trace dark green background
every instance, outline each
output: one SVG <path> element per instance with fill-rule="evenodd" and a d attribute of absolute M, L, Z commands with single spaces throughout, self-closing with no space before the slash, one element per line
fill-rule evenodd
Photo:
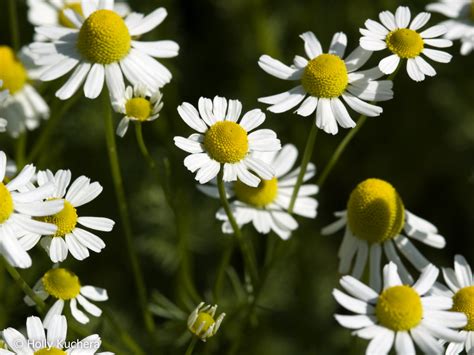
<path fill-rule="evenodd" d="M 258 322 L 244 326 L 236 298 L 228 284 L 219 309 L 232 315 L 225 320 L 220 333 L 205 346 L 198 345 L 197 353 L 225 354 L 239 336 L 242 341 L 239 354 L 363 354 L 366 342 L 352 340 L 349 331 L 337 325 L 332 316 L 338 309 L 330 293 L 338 282 L 336 254 L 342 235 L 323 237 L 318 231 L 333 220 L 332 211 L 344 209 L 349 193 L 357 183 L 369 177 L 385 178 L 397 188 L 407 209 L 433 222 L 447 241 L 447 247 L 440 251 L 416 244 L 438 266 L 451 266 L 454 254 L 461 253 L 474 265 L 473 239 L 474 159 L 473 56 L 459 56 L 459 42 L 448 50 L 455 56 L 450 64 L 434 64 L 438 75 L 421 83 L 412 82 L 403 69 L 395 80 L 395 99 L 383 104 L 384 114 L 377 118 L 370 118 L 341 159 L 318 197 L 320 204 L 317 220 L 299 219 L 301 227 L 286 244 L 285 251 L 276 264 L 259 303 Z M 155 158 L 167 154 L 171 159 L 173 190 L 181 202 L 181 217 L 186 239 L 181 245 L 191 251 L 193 278 L 202 297 L 209 300 L 216 269 L 228 237 L 223 237 L 214 215 L 220 204 L 196 191 L 193 175 L 182 166 L 185 153 L 172 146 L 172 136 L 192 133 L 177 114 L 176 108 L 183 100 L 196 104 L 200 96 L 212 97 L 216 94 L 242 100 L 245 110 L 263 106 L 256 99 L 289 89 L 291 84 L 266 75 L 257 65 L 258 57 L 265 52 L 289 64 L 295 54 L 304 54 L 303 43 L 297 36 L 304 31 L 313 30 L 327 51 L 333 32 L 344 31 L 349 37 L 349 50 L 354 49 L 360 36 L 358 30 L 367 18 L 375 18 L 381 10 L 395 10 L 398 4 L 410 5 L 413 13 L 421 11 L 427 3 L 423 1 L 359 0 L 345 1 L 226 0 L 130 1 L 134 11 L 148 13 L 158 6 L 165 6 L 170 14 L 164 23 L 143 40 L 174 39 L 181 47 L 179 58 L 161 61 L 173 71 L 173 82 L 163 89 L 165 105 L 159 120 L 145 126 L 145 137 Z M 172 217 L 154 177 L 139 152 L 131 129 L 126 138 L 118 140 L 122 169 L 134 227 L 134 235 L 149 290 L 157 290 L 188 312 L 194 305 L 187 296 L 178 277 L 181 257 Z M 70 168 L 75 177 L 83 174 L 101 182 L 105 189 L 100 198 L 80 210 L 83 214 L 106 216 L 119 221 L 105 146 L 100 100 L 92 101 L 83 98 L 62 120 L 46 149 L 36 163 L 40 168 Z M 100 233 L 108 246 L 103 252 L 82 262 L 68 259 L 66 265 L 78 273 L 83 283 L 106 287 L 111 295 L 106 308 L 129 334 L 146 348 L 150 346 L 144 335 L 121 229 L 119 222 L 112 233 Z M 0 274 L 0 328 L 23 325 L 25 317 L 34 313 L 21 303 L 21 295 L 7 275 Z M 303 149 L 312 120 L 287 113 L 279 115 L 268 113 L 265 126 L 274 129 L 283 143 L 292 143 Z M 157 317 L 159 342 L 165 354 L 179 354 L 185 352 L 177 340 L 186 331 L 184 322 L 170 322 Z M 319 133 L 313 159 L 320 171 L 345 134 L 344 130 L 335 137 Z M 46 254 L 36 247 L 33 268 L 21 272 L 32 285 L 49 266 Z M 263 260 L 266 240 L 276 235 L 260 236 L 248 225 L 242 232 L 256 244 L 259 260 Z M 25 2 L 19 0 L 22 44 L 31 42 L 33 28 L 27 23 Z M 1 0 L 0 25 L 0 43 L 10 44 L 6 0 Z M 114 329 L 101 320 L 89 326 L 122 348 Z M 12 141 L 2 134 L 0 147 L 12 156 L 14 151 Z M 232 263 L 241 276 L 241 257 L 236 253 Z M 28 136 L 29 148 L 41 132 L 41 128 Z M 433 15 L 430 25 L 443 20 L 441 16 Z M 376 53 L 370 63 L 375 65 L 381 57 Z M 55 84 L 43 88 L 44 92 L 53 92 Z"/>

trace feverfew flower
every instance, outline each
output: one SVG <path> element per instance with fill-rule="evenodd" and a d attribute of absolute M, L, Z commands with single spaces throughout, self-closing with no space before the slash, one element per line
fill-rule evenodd
<path fill-rule="evenodd" d="M 409 261 L 418 270 L 422 272 L 430 263 L 418 250 L 409 239 L 413 239 L 435 248 L 443 248 L 446 243 L 444 237 L 440 236 L 435 226 L 406 210 L 402 200 L 392 185 L 385 181 L 371 178 L 361 182 L 352 192 L 347 204 L 347 210 L 334 214 L 340 219 L 323 229 L 322 233 L 326 235 L 335 233 L 345 227 L 344 237 L 338 253 L 340 261 L 339 272 L 346 275 L 352 270 L 352 276 L 360 279 L 366 267 L 369 258 L 370 286 L 376 290 L 380 290 L 381 284 L 381 260 L 383 251 L 388 260 L 395 263 L 403 282 L 408 284 L 412 283 L 413 279 L 405 267 L 397 253 L 395 246 Z"/>
<path fill-rule="evenodd" d="M 268 234 L 272 230 L 281 238 L 285 240 L 289 238 L 292 232 L 297 229 L 299 223 L 287 212 L 299 172 L 299 168 L 290 172 L 294 165 L 299 153 L 294 145 L 288 143 L 279 152 L 261 153 L 255 153 L 254 156 L 269 164 L 275 171 L 275 177 L 270 180 L 262 180 L 257 187 L 251 187 L 239 181 L 225 184 L 226 192 L 229 198 L 235 198 L 231 203 L 232 212 L 239 227 L 252 222 L 254 227 L 259 233 Z M 312 196 L 318 192 L 318 186 L 311 184 L 301 185 L 294 207 L 293 213 L 309 218 L 316 218 L 318 202 Z M 219 193 L 214 179 L 210 185 L 199 185 L 198 189 L 211 197 L 219 198 Z M 216 215 L 217 219 L 224 221 L 222 228 L 224 233 L 234 233 L 232 227 L 224 210 L 220 209 Z M 315 175 L 316 170 L 314 165 L 310 164 L 304 177 L 304 183 Z"/>
<path fill-rule="evenodd" d="M 184 161 L 184 165 L 193 173 L 197 171 L 196 180 L 204 184 L 216 177 L 222 168 L 224 181 L 234 181 L 238 179 L 243 183 L 250 186 L 257 187 L 261 179 L 269 180 L 273 179 L 275 173 L 269 164 L 264 162 L 253 155 L 254 152 L 273 152 L 281 149 L 280 142 L 277 138 L 275 132 L 269 129 L 260 129 L 250 133 L 265 121 L 265 114 L 259 109 L 255 109 L 248 112 L 240 119 L 242 104 L 237 100 L 229 100 L 216 96 L 213 101 L 207 98 L 200 98 L 198 105 L 199 111 L 193 106 L 186 102 L 178 107 L 178 113 L 187 125 L 198 132 L 191 135 L 187 138 L 183 137 L 174 137 L 175 146 L 191 154 Z"/>
<path fill-rule="evenodd" d="M 384 75 L 376 68 L 370 70 L 358 71 L 367 61 L 372 53 L 359 47 L 346 57 L 347 37 L 343 32 L 336 33 L 333 37 L 328 53 L 324 53 L 320 43 L 313 32 L 307 32 L 300 35 L 305 44 L 305 50 L 308 58 L 295 56 L 294 65 L 290 67 L 267 55 L 261 56 L 258 63 L 261 68 L 269 74 L 283 80 L 300 81 L 299 85 L 283 93 L 267 97 L 260 98 L 259 101 L 271 105 L 268 110 L 276 113 L 287 112 L 300 104 L 299 108 L 295 111 L 298 115 L 306 117 L 316 112 L 316 126 L 333 135 L 338 132 L 338 125 L 344 128 L 353 128 L 355 124 L 342 101 L 356 112 L 371 117 L 380 115 L 383 111 L 381 107 L 370 104 L 366 101 L 385 101 L 393 98 L 392 81 L 388 80 L 376 80 Z"/>
<path fill-rule="evenodd" d="M 363 36 L 360 40 L 360 45 L 365 49 L 371 51 L 381 51 L 387 49 L 393 54 L 381 60 L 379 64 L 379 69 L 386 74 L 392 74 L 399 67 L 400 60 L 405 59 L 407 60 L 406 70 L 410 78 L 415 81 L 423 81 L 426 76 L 435 76 L 437 71 L 420 55 L 422 54 L 432 60 L 437 62 L 446 63 L 450 62 L 452 56 L 446 52 L 429 48 L 427 46 L 438 48 L 444 48 L 452 46 L 451 40 L 436 38 L 445 34 L 447 30 L 445 26 L 439 25 L 430 27 L 422 32 L 418 32 L 422 27 L 426 25 L 430 18 L 431 14 L 423 12 L 419 14 L 411 21 L 411 14 L 409 8 L 401 6 L 397 8 L 395 15 L 388 11 L 384 11 L 379 14 L 380 23 L 369 19 L 365 23 L 366 28 L 359 30 Z"/>
<path fill-rule="evenodd" d="M 15 138 L 19 136 L 26 129 L 31 130 L 35 129 L 39 126 L 41 119 L 47 119 L 49 116 L 49 108 L 44 100 L 30 83 L 31 80 L 37 79 L 38 72 L 32 61 L 31 54 L 26 48 L 22 50 L 18 57 L 10 47 L 6 46 L 0 46 L 0 80 L 3 82 L 0 85 L 0 102 L 0 116 L 8 121 L 7 130 L 10 135 Z M 10 95 L 5 99 L 5 90 L 8 90 Z"/>
<path fill-rule="evenodd" d="M 53 268 L 46 272 L 40 280 L 36 284 L 33 289 L 36 294 L 40 299 L 45 300 L 50 296 L 56 300 L 47 313 L 43 321 L 45 328 L 49 329 L 55 316 L 62 314 L 65 303 L 69 302 L 71 313 L 78 322 L 85 324 L 89 322 L 89 317 L 77 307 L 77 302 L 90 314 L 96 317 L 101 317 L 102 310 L 88 300 L 99 302 L 108 300 L 107 290 L 91 286 L 82 286 L 78 276 L 69 270 L 62 268 Z M 27 295 L 24 300 L 28 305 L 33 306 L 36 304 Z"/>
<path fill-rule="evenodd" d="M 48 328 L 41 322 L 40 318 L 34 316 L 28 317 L 26 322 L 27 338 L 17 330 L 11 327 L 3 330 L 2 334 L 8 346 L 7 350 L 0 350 L 1 354 L 16 355 L 14 354 L 31 355 L 43 355 L 47 354 L 54 355 L 79 354 L 83 355 L 106 354 L 104 353 L 97 353 L 101 345 L 101 338 L 96 334 L 87 337 L 78 342 L 72 347 L 65 348 L 67 333 L 67 321 L 65 316 L 59 316 L 57 315 L 52 318 L 50 327 Z"/>
<path fill-rule="evenodd" d="M 123 74 L 133 85 L 143 83 L 151 92 L 170 82 L 172 76 L 168 69 L 153 58 L 171 58 L 177 55 L 179 48 L 178 44 L 172 41 L 163 41 L 145 42 L 138 40 L 140 36 L 156 28 L 166 17 L 167 13 L 164 8 L 160 8 L 145 17 L 141 14 L 131 13 L 124 20 L 114 9 L 114 0 L 102 1 L 82 0 L 82 16 L 72 9 L 64 9 L 63 14 L 73 24 L 72 28 L 60 26 L 45 26 L 36 28 L 37 33 L 47 37 L 49 42 L 37 42 L 30 45 L 31 50 L 38 55 L 36 62 L 44 68 L 40 79 L 44 81 L 51 81 L 59 78 L 74 70 L 64 85 L 57 91 L 56 96 L 63 100 L 70 98 L 80 87 L 84 83 L 84 93 L 87 98 L 96 99 L 102 91 L 105 82 L 112 97 L 117 98 L 125 90 Z"/>
<path fill-rule="evenodd" d="M 202 301 L 190 315 L 187 322 L 188 327 L 189 331 L 196 335 L 204 342 L 209 338 L 216 334 L 225 316 L 225 313 L 221 313 L 215 320 L 215 314 L 217 309 L 217 305 L 212 306 L 210 305 L 206 305 Z"/>
<path fill-rule="evenodd" d="M 450 18 L 451 19 L 440 23 L 446 27 L 447 31 L 444 37 L 451 40 L 461 40 L 461 55 L 469 55 L 474 48 L 474 1 L 470 0 L 441 0 L 441 1 L 427 5 L 426 8 L 427 10 L 440 13 Z"/>
<path fill-rule="evenodd" d="M 6 179 L 7 159 L 4 152 L 0 150 L 0 253 L 4 255 L 8 262 L 14 266 L 22 268 L 27 268 L 31 266 L 32 262 L 30 257 L 26 251 L 27 249 L 19 238 L 24 235 L 31 234 L 55 234 L 58 228 L 53 224 L 36 220 L 38 218 L 59 212 L 64 206 L 63 201 L 44 201 L 54 189 L 53 184 L 47 184 L 38 188 L 30 188 L 30 181 L 34 177 L 36 168 L 32 165 L 26 165 L 18 175 L 7 182 Z"/>
<path fill-rule="evenodd" d="M 341 278 L 340 283 L 346 293 L 334 289 L 333 295 L 338 303 L 347 310 L 358 315 L 335 315 L 336 320 L 344 327 L 355 330 L 352 334 L 370 340 L 366 351 L 367 355 L 381 355 L 388 354 L 394 345 L 397 355 L 412 355 L 416 354 L 414 343 L 426 354 L 442 354 L 444 350 L 441 341 L 449 341 L 458 342 L 464 339 L 455 329 L 463 327 L 466 323 L 466 316 L 462 313 L 450 312 L 453 303 L 449 297 L 431 296 L 429 292 L 433 286 L 439 273 L 438 269 L 430 264 L 424 269 L 416 283 L 404 284 L 400 278 L 395 263 L 390 263 L 383 268 L 383 280 L 384 286 L 382 292 L 374 290 L 351 276 L 345 276 Z"/>
<path fill-rule="evenodd" d="M 118 125 L 116 133 L 121 137 L 125 135 L 128 129 L 130 121 L 143 122 L 152 121 L 158 118 L 163 105 L 161 92 L 157 90 L 150 96 L 147 95 L 147 88 L 143 85 L 135 85 L 135 87 L 128 86 L 127 88 L 121 97 L 113 103 L 114 110 L 125 115 Z"/>

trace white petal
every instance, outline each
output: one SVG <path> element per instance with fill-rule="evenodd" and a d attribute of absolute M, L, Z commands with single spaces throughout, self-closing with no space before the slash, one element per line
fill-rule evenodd
<path fill-rule="evenodd" d="M 353 121 L 344 105 L 339 98 L 335 98 L 330 100 L 333 113 L 339 125 L 344 128 L 352 128 L 356 126 L 356 123 Z"/>
<path fill-rule="evenodd" d="M 414 341 L 422 351 L 426 354 L 442 354 L 444 349 L 442 345 L 427 331 L 422 327 L 417 327 L 409 331 Z"/>
<path fill-rule="evenodd" d="M 417 82 L 423 81 L 425 79 L 425 75 L 423 73 L 419 68 L 415 60 L 411 58 L 410 57 L 407 61 L 407 66 L 406 66 L 409 77 L 413 80 Z"/>
<path fill-rule="evenodd" d="M 71 299 L 70 302 L 70 306 L 71 312 L 73 316 L 79 323 L 83 324 L 87 324 L 89 321 L 89 319 L 84 312 L 80 311 L 77 307 L 77 303 L 76 299 Z"/>
<path fill-rule="evenodd" d="M 186 102 L 185 101 L 182 105 L 178 106 L 178 112 L 181 117 L 186 124 L 193 129 L 201 133 L 207 132 L 207 127 L 203 120 L 200 117 L 198 112 L 194 106 Z"/>
<path fill-rule="evenodd" d="M 366 266 L 368 255 L 368 245 L 369 244 L 364 241 L 363 241 L 358 244 L 358 251 L 357 249 L 356 259 L 352 273 L 352 276 L 358 279 L 360 279 L 361 278 Z"/>
<path fill-rule="evenodd" d="M 317 98 L 312 96 L 308 96 L 301 104 L 299 108 L 296 111 L 297 114 L 301 116 L 306 117 L 314 113 L 316 109 L 318 101 L 318 99 Z"/>
<path fill-rule="evenodd" d="M 395 15 L 395 19 L 396 23 L 399 28 L 407 28 L 410 22 L 411 18 L 411 14 L 409 8 L 404 6 L 401 6 L 397 8 Z"/>
<path fill-rule="evenodd" d="M 388 75 L 393 73 L 397 68 L 400 62 L 400 58 L 397 54 L 393 54 L 381 60 L 378 66 L 379 68 L 383 73 Z"/>
<path fill-rule="evenodd" d="M 370 314 L 374 314 L 374 308 L 367 303 L 347 295 L 335 288 L 332 293 L 337 302 L 343 307 L 352 312 L 365 315 Z"/>
<path fill-rule="evenodd" d="M 292 109 L 296 106 L 302 102 L 306 95 L 306 92 L 303 87 L 300 85 L 277 97 L 285 97 L 281 101 L 269 107 L 268 106 L 268 110 L 275 113 L 280 113 L 285 112 Z M 260 101 L 265 100 L 269 98 L 261 98 Z M 275 98 L 275 96 L 272 96 L 271 99 Z"/>
<path fill-rule="evenodd" d="M 362 67 L 370 58 L 372 54 L 372 52 L 365 49 L 359 46 L 355 49 L 355 50 L 350 53 L 348 57 L 346 57 L 344 61 L 346 65 L 347 71 L 350 73 L 355 71 Z"/>
<path fill-rule="evenodd" d="M 161 7 L 157 9 L 148 15 L 143 18 L 136 26 L 129 28 L 130 36 L 137 36 L 149 32 L 162 23 L 165 18 L 167 17 L 167 13 L 166 9 Z"/>
<path fill-rule="evenodd" d="M 441 36 L 447 32 L 447 28 L 445 26 L 441 25 L 435 25 L 437 26 L 433 26 L 420 33 L 421 37 L 425 39 L 426 38 L 433 38 Z"/>
<path fill-rule="evenodd" d="M 397 28 L 397 24 L 396 24 L 394 15 L 389 11 L 384 11 L 379 14 L 379 18 L 383 25 L 390 30 L 393 30 Z"/>
<path fill-rule="evenodd" d="M 259 109 L 254 109 L 250 111 L 249 111 L 245 114 L 244 115 L 239 123 L 247 132 L 251 131 L 262 124 L 264 122 L 265 118 L 265 114 Z"/>
<path fill-rule="evenodd" d="M 53 316 L 47 330 L 47 339 L 49 344 L 62 344 L 66 340 L 67 328 L 67 324 L 66 317 L 57 315 Z"/>
<path fill-rule="evenodd" d="M 334 54 L 342 58 L 344 57 L 345 52 L 347 45 L 347 36 L 342 32 L 339 32 L 335 33 L 332 39 L 329 50 L 329 53 Z"/>
<path fill-rule="evenodd" d="M 78 260 L 83 260 L 90 256 L 88 249 L 79 242 L 76 237 L 72 234 L 68 234 L 65 238 L 66 243 L 70 252 L 74 258 Z"/>
<path fill-rule="evenodd" d="M 176 57 L 179 52 L 179 46 L 176 42 L 168 40 L 162 40 L 160 41 L 148 42 L 136 41 L 132 41 L 133 47 L 153 57 L 162 58 L 169 58 Z"/>
<path fill-rule="evenodd" d="M 48 311 L 44 319 L 43 320 L 43 324 L 46 330 L 50 327 L 52 323 L 54 318 L 62 314 L 63 309 L 64 305 L 64 301 L 60 299 L 58 299 Z"/>
<path fill-rule="evenodd" d="M 382 286 L 381 275 L 380 276 L 381 263 L 382 249 L 379 244 L 375 243 L 371 245 L 370 250 L 369 266 L 370 274 L 370 281 L 369 283 L 370 287 L 376 291 L 380 291 Z"/>
<path fill-rule="evenodd" d="M 57 97 L 62 100 L 66 100 L 70 98 L 75 94 L 86 78 L 87 74 L 91 67 L 91 63 L 81 63 L 75 70 L 71 75 L 67 81 L 56 93 Z"/>
<path fill-rule="evenodd" d="M 331 100 L 324 98 L 319 98 L 316 114 L 316 125 L 327 133 L 333 135 L 337 134 L 338 130 L 337 122 L 331 107 Z"/>
<path fill-rule="evenodd" d="M 397 246 L 404 256 L 420 271 L 430 264 L 429 262 L 418 250 L 406 237 L 400 235 L 394 239 Z"/>
<path fill-rule="evenodd" d="M 87 79 L 84 86 L 84 93 L 87 98 L 93 99 L 97 98 L 100 94 L 102 90 L 105 78 L 105 69 L 103 65 L 97 63 L 94 64 L 89 72 Z"/>
<path fill-rule="evenodd" d="M 385 42 L 381 40 L 375 38 L 369 37 L 361 37 L 359 43 L 362 48 L 368 51 L 379 51 L 384 49 L 388 47 L 387 46 Z"/>
<path fill-rule="evenodd" d="M 456 255 L 454 264 L 455 268 L 455 272 L 460 286 L 463 287 L 468 287 L 474 285 L 473 280 L 472 271 L 470 267 L 465 258 L 461 255 Z"/>
<path fill-rule="evenodd" d="M 395 347 L 397 354 L 410 355 L 415 355 L 416 353 L 414 345 L 412 340 L 408 332 L 406 331 L 398 331 L 396 334 Z"/>
<path fill-rule="evenodd" d="M 108 295 L 106 290 L 104 289 L 92 286 L 82 286 L 81 289 L 81 294 L 90 299 L 94 301 L 104 301 L 108 300 Z"/>
<path fill-rule="evenodd" d="M 431 14 L 426 12 L 421 12 L 414 18 L 409 27 L 411 30 L 416 31 L 426 25 L 426 24 L 429 20 L 431 16 Z"/>
<path fill-rule="evenodd" d="M 105 76 L 106 84 L 110 93 L 112 101 L 117 100 L 122 97 L 125 90 L 125 86 L 122 72 L 118 63 L 112 63 L 105 66 Z"/>
<path fill-rule="evenodd" d="M 391 262 L 386 265 L 385 265 L 383 269 L 384 285 L 384 289 L 386 289 L 395 286 L 401 285 L 403 284 L 400 278 L 398 273 L 396 264 L 393 262 Z"/>
<path fill-rule="evenodd" d="M 361 114 L 371 117 L 379 116 L 383 111 L 381 107 L 370 104 L 363 101 L 359 99 L 348 93 L 343 93 L 342 96 L 344 100 L 352 109 Z"/>
<path fill-rule="evenodd" d="M 72 234 L 76 237 L 78 242 L 87 248 L 97 253 L 99 253 L 104 247 L 105 249 L 105 244 L 102 239 L 92 233 L 89 232 L 80 228 L 76 227 L 72 232 Z"/>
<path fill-rule="evenodd" d="M 61 262 L 65 260 L 68 254 L 68 248 L 66 244 L 66 243 L 62 237 L 53 237 L 49 248 L 49 253 L 51 260 L 55 263 Z"/>
<path fill-rule="evenodd" d="M 378 293 L 371 288 L 360 281 L 351 276 L 346 275 L 341 278 L 340 281 L 341 286 L 351 295 L 355 297 L 360 300 L 370 303 L 374 304 L 378 297 Z"/>
<path fill-rule="evenodd" d="M 322 50 L 321 45 L 319 41 L 316 37 L 313 32 L 308 31 L 300 35 L 300 38 L 303 39 L 306 53 L 309 59 L 312 59 L 322 54 Z"/>
<path fill-rule="evenodd" d="M 301 69 L 292 68 L 273 58 L 267 55 L 262 55 L 259 59 L 258 64 L 264 71 L 271 75 L 280 79 L 287 80 L 299 80 L 301 77 Z"/>
<path fill-rule="evenodd" d="M 96 317 L 100 317 L 102 313 L 102 310 L 98 307 L 90 302 L 84 297 L 82 295 L 78 295 L 76 298 L 80 305 L 89 313 Z"/>
<path fill-rule="evenodd" d="M 338 323 L 342 326 L 349 329 L 358 329 L 372 325 L 373 325 L 377 322 L 376 317 L 372 316 L 360 315 L 351 316 L 341 315 L 336 314 L 335 317 Z"/>
<path fill-rule="evenodd" d="M 416 283 L 412 286 L 420 295 L 424 295 L 426 293 L 431 289 L 435 282 L 439 274 L 439 269 L 434 266 L 435 265 L 430 264 L 429 265 L 425 267 Z"/>
<path fill-rule="evenodd" d="M 367 348 L 366 353 L 369 354 L 377 354 L 379 355 L 388 354 L 394 342 L 395 332 L 387 329 L 385 331 L 380 333 L 371 340 Z"/>

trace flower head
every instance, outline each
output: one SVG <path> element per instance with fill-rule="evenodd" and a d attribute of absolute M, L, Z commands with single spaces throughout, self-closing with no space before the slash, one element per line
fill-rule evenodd
<path fill-rule="evenodd" d="M 37 27 L 36 32 L 41 35 L 47 37 L 48 42 L 34 42 L 30 47 L 37 55 L 36 62 L 44 68 L 40 80 L 49 81 L 62 77 L 74 69 L 68 81 L 57 91 L 56 96 L 64 100 L 70 98 L 84 82 L 84 93 L 87 98 L 96 99 L 102 91 L 105 82 L 113 99 L 118 99 L 125 89 L 123 74 L 132 85 L 142 84 L 152 92 L 170 82 L 172 76 L 168 69 L 153 58 L 171 58 L 178 54 L 179 46 L 174 41 L 163 41 L 147 42 L 139 41 L 138 37 L 154 29 L 167 17 L 167 11 L 161 7 L 145 17 L 141 14 L 131 13 L 124 19 L 114 9 L 114 1 L 92 1 L 82 0 L 82 14 L 70 8 L 65 9 L 62 13 L 73 26 L 65 27 L 60 25 Z"/>
<path fill-rule="evenodd" d="M 379 69 L 386 74 L 392 74 L 398 67 L 401 59 L 407 59 L 407 65 L 406 66 L 409 77 L 415 81 L 423 81 L 426 76 L 432 76 L 436 75 L 436 71 L 422 56 L 422 54 L 432 60 L 443 63 L 447 63 L 451 61 L 452 56 L 445 52 L 429 48 L 427 47 L 444 48 L 452 46 L 452 41 L 445 39 L 438 39 L 437 37 L 442 36 L 447 30 L 444 26 L 438 25 L 429 28 L 421 32 L 417 32 L 428 23 L 431 15 L 425 12 L 418 14 L 411 22 L 411 14 L 409 8 L 400 6 L 393 15 L 390 11 L 384 11 L 379 14 L 380 23 L 369 19 L 365 23 L 366 28 L 359 30 L 363 36 L 360 40 L 360 45 L 365 49 L 371 51 L 379 51 L 387 49 L 393 54 L 379 61 Z"/>
<path fill-rule="evenodd" d="M 301 84 L 286 92 L 272 96 L 260 98 L 258 101 L 271 105 L 267 110 L 277 113 L 285 112 L 299 106 L 295 112 L 299 115 L 306 117 L 316 112 L 316 125 L 327 133 L 334 134 L 338 133 L 338 125 L 344 128 L 353 128 L 355 124 L 344 105 L 343 101 L 356 112 L 372 117 L 382 114 L 382 108 L 366 102 L 367 101 L 385 101 L 393 98 L 392 82 L 388 80 L 376 80 L 384 75 L 377 69 L 358 71 L 367 61 L 372 53 L 359 47 L 346 57 L 347 37 L 343 32 L 335 33 L 328 52 L 324 54 L 320 43 L 313 32 L 307 32 L 300 35 L 305 44 L 305 49 L 308 59 L 295 55 L 294 64 L 290 67 L 267 55 L 260 56 L 259 66 L 270 75 L 284 80 L 299 81 Z"/>
<path fill-rule="evenodd" d="M 178 107 L 178 112 L 185 123 L 199 133 L 191 135 L 187 138 L 181 137 L 174 137 L 175 146 L 191 154 L 184 161 L 185 166 L 192 172 L 198 171 L 196 175 L 196 180 L 203 184 L 213 179 L 223 168 L 224 181 L 234 181 L 238 179 L 246 185 L 257 187 L 261 179 L 271 180 L 274 176 L 274 171 L 269 165 L 252 154 L 256 152 L 267 152 L 278 151 L 281 147 L 280 142 L 273 131 L 268 129 L 260 129 L 250 133 L 264 122 L 266 116 L 258 108 L 248 112 L 240 119 L 242 106 L 239 100 L 229 100 L 216 96 L 213 101 L 206 98 L 199 98 L 199 111 L 193 106 L 186 102 Z"/>
<path fill-rule="evenodd" d="M 338 254 L 340 260 L 339 271 L 343 274 L 350 273 L 352 268 L 352 277 L 361 278 L 369 258 L 370 286 L 376 290 L 381 288 L 381 260 L 383 251 L 388 260 L 395 263 L 404 283 L 412 283 L 413 279 L 396 252 L 396 247 L 417 270 L 422 270 L 430 263 L 409 239 L 414 239 L 436 248 L 442 248 L 446 245 L 444 237 L 440 236 L 435 226 L 406 210 L 402 200 L 398 193 L 392 185 L 385 181 L 372 178 L 362 182 L 352 191 L 347 204 L 347 210 L 334 214 L 340 219 L 322 230 L 322 234 L 332 234 L 345 227 L 345 233 Z"/>
<path fill-rule="evenodd" d="M 217 305 L 211 306 L 212 305 L 207 305 L 203 302 L 201 302 L 190 315 L 187 322 L 188 327 L 189 331 L 198 336 L 201 340 L 205 342 L 209 338 L 216 334 L 225 316 L 225 313 L 221 313 L 215 320 L 215 314 L 217 309 Z"/>
<path fill-rule="evenodd" d="M 341 277 L 340 284 L 346 293 L 334 289 L 333 295 L 338 303 L 347 310 L 358 315 L 335 315 L 336 320 L 344 327 L 355 330 L 353 334 L 370 341 L 365 354 L 388 354 L 394 345 L 397 355 L 415 354 L 414 342 L 425 354 L 441 354 L 444 350 L 439 340 L 458 342 L 464 339 L 455 329 L 460 328 L 466 324 L 466 316 L 461 313 L 449 312 L 452 302 L 450 298 L 439 296 L 431 296 L 429 292 L 433 286 L 439 273 L 438 269 L 430 264 L 425 268 L 416 282 L 408 284 L 403 283 L 397 271 L 397 266 L 391 262 L 383 268 L 383 280 L 384 286 L 381 292 L 367 286 L 351 276 Z"/>

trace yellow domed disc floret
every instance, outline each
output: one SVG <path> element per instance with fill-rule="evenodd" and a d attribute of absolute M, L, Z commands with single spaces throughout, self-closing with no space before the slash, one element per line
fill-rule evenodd
<path fill-rule="evenodd" d="M 262 208 L 268 205 L 274 201 L 277 195 L 278 189 L 278 182 L 277 178 L 274 178 L 270 180 L 261 180 L 258 187 L 251 187 L 238 180 L 234 185 L 234 189 L 237 199 L 243 202 L 256 207 Z"/>
<path fill-rule="evenodd" d="M 43 275 L 42 279 L 42 283 L 45 290 L 48 294 L 58 299 L 67 300 L 75 298 L 80 293 L 81 285 L 78 277 L 72 272 L 66 269 L 62 268 L 56 268 L 50 270 Z"/>
<path fill-rule="evenodd" d="M 72 232 L 76 226 L 78 217 L 77 212 L 70 202 L 64 200 L 64 208 L 59 212 L 54 215 L 50 216 L 43 217 L 39 217 L 38 220 L 48 223 L 54 224 L 57 226 L 57 230 L 53 237 L 63 237 L 68 234 Z"/>
<path fill-rule="evenodd" d="M 0 224 L 4 223 L 5 221 L 9 219 L 10 215 L 13 213 L 14 209 L 13 200 L 9 191 L 5 185 L 1 182 L 0 183 Z"/>
<path fill-rule="evenodd" d="M 68 353 L 64 351 L 55 347 L 51 347 L 49 348 L 45 348 L 38 350 L 34 352 L 34 355 L 65 355 Z"/>
<path fill-rule="evenodd" d="M 215 324 L 215 320 L 214 319 L 211 315 L 205 312 L 200 312 L 196 320 L 192 325 L 190 330 L 196 335 L 200 337 L 201 337 L 206 334 L 206 333 L 211 326 Z"/>
<path fill-rule="evenodd" d="M 65 27 L 72 28 L 76 28 L 72 22 L 67 18 L 65 14 L 64 15 L 65 10 L 70 9 L 74 11 L 82 17 L 84 17 L 83 15 L 82 6 L 80 2 L 75 2 L 67 4 L 58 12 L 58 20 L 59 24 Z"/>
<path fill-rule="evenodd" d="M 420 34 L 415 31 L 410 29 L 403 28 L 392 31 L 387 35 L 386 40 L 387 47 L 395 54 L 402 58 L 415 58 L 423 51 L 424 47 L 424 42 Z"/>
<path fill-rule="evenodd" d="M 322 54 L 308 62 L 301 79 L 302 84 L 305 90 L 314 97 L 325 98 L 332 98 L 339 97 L 345 90 L 348 84 L 348 74 L 346 66 L 343 60 L 335 54 Z"/>
<path fill-rule="evenodd" d="M 153 108 L 151 102 L 145 98 L 137 97 L 138 98 L 133 98 L 127 101 L 125 106 L 126 110 L 126 115 L 129 117 L 134 118 L 140 121 L 146 121 L 150 117 Z"/>
<path fill-rule="evenodd" d="M 13 51 L 10 47 L 6 46 L 0 46 L 0 80 L 3 80 L 3 84 L 0 88 L 2 90 L 8 89 L 10 92 L 10 94 L 14 94 L 22 89 L 25 85 L 27 81 L 28 77 L 27 72 L 25 68 L 21 62 L 17 59 Z"/>
<path fill-rule="evenodd" d="M 77 47 L 80 53 L 84 58 L 93 63 L 108 64 L 119 61 L 128 54 L 131 46 L 131 37 L 127 26 L 122 18 L 116 12 L 109 10 L 98 10 L 90 15 L 83 24 L 80 30 L 78 38 Z"/>
<path fill-rule="evenodd" d="M 230 121 L 220 121 L 212 125 L 206 133 L 204 139 L 204 145 L 211 158 L 221 163 L 236 163 L 242 160 L 246 155 L 248 151 L 248 139 L 247 132 L 237 123 Z"/>
<path fill-rule="evenodd" d="M 377 301 L 376 308 L 376 315 L 379 323 L 385 327 L 395 331 L 406 331 L 411 329 L 418 325 L 422 319 L 423 315 L 423 311 L 421 299 L 417 292 L 409 286 L 405 285 L 401 285 L 388 288 L 382 292 Z"/>
<path fill-rule="evenodd" d="M 396 190 L 389 183 L 379 179 L 367 179 L 358 185 L 352 192 L 349 199 L 347 207 L 348 224 L 350 229 L 355 236 L 370 243 L 381 243 L 398 235 L 404 226 L 405 216 L 405 211 L 403 203 Z"/>
<path fill-rule="evenodd" d="M 467 317 L 468 323 L 464 329 L 468 331 L 474 331 L 474 286 L 468 286 L 470 287 L 465 287 L 457 291 L 453 298 L 453 306 L 452 311 L 464 313 Z"/>

